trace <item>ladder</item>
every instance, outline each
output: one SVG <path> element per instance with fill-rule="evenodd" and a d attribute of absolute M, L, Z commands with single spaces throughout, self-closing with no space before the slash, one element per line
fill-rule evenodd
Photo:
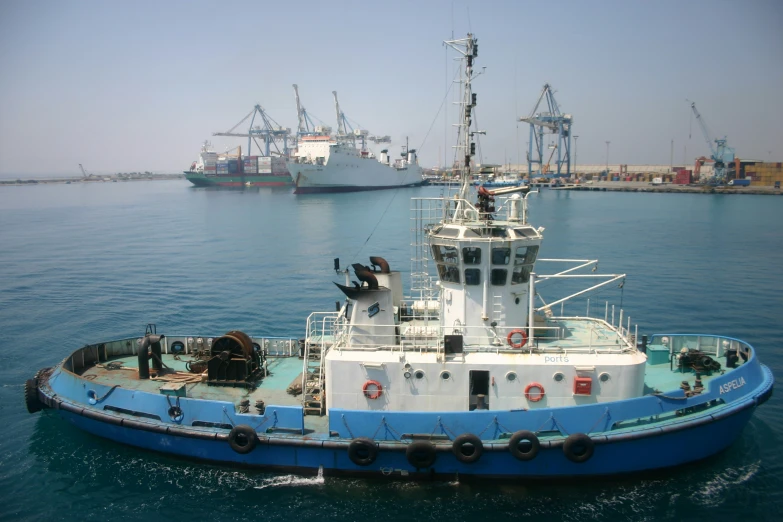
<path fill-rule="evenodd" d="M 501 325 L 505 324 L 505 311 L 503 305 L 503 296 L 500 294 L 493 294 L 492 299 L 492 320 Z"/>
<path fill-rule="evenodd" d="M 304 359 L 303 363 L 302 386 L 303 395 L 302 402 L 304 415 L 323 415 L 325 412 L 325 396 L 323 387 L 324 373 L 322 354 L 322 344 L 314 343 L 305 338 Z"/>

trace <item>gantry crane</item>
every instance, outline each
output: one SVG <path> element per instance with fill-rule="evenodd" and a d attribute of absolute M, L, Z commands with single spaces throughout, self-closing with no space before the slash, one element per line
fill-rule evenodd
<path fill-rule="evenodd" d="M 334 99 L 337 119 L 337 132 L 336 139 L 344 141 L 354 141 L 357 137 L 360 141 L 360 150 L 366 150 L 366 141 L 369 134 L 367 130 L 359 129 L 354 129 L 350 124 L 344 113 L 341 111 L 336 91 L 332 91 Z"/>
<path fill-rule="evenodd" d="M 726 183 L 728 166 L 735 161 L 735 150 L 727 145 L 727 140 L 725 135 L 723 139 L 712 139 L 709 131 L 704 120 L 696 107 L 695 102 L 691 102 L 691 108 L 699 125 L 710 150 L 711 155 L 710 160 L 714 161 L 713 171 L 714 175 L 712 181 L 716 184 Z M 707 159 L 702 157 L 697 160 L 696 172 L 699 173 L 699 168 Z"/>
<path fill-rule="evenodd" d="M 313 123 L 304 106 L 301 105 L 297 84 L 293 84 L 295 96 L 298 120 L 297 137 L 308 136 L 329 135 L 331 131 L 331 128 L 327 126 L 317 126 Z"/>
<path fill-rule="evenodd" d="M 225 132 L 213 132 L 213 136 L 248 137 L 248 154 L 251 154 L 252 148 L 252 143 L 255 143 L 262 156 L 270 156 L 273 146 L 275 150 L 275 154 L 282 156 L 288 156 L 289 152 L 288 147 L 288 142 L 291 133 L 289 128 L 284 128 L 266 114 L 263 108 L 257 104 L 252 111 L 233 127 Z M 246 133 L 234 132 L 237 128 L 250 118 L 249 130 Z M 283 150 L 281 151 L 277 144 L 282 140 Z M 257 140 L 260 138 L 264 143 L 263 149 Z M 260 124 L 256 124 L 257 117 Z"/>
<path fill-rule="evenodd" d="M 518 120 L 530 124 L 530 135 L 529 150 L 527 155 L 528 165 L 528 176 L 533 175 L 533 166 L 538 164 L 538 173 L 544 174 L 544 166 L 549 170 L 548 164 L 552 157 L 544 164 L 544 134 L 557 135 L 557 140 L 553 147 L 552 152 L 557 152 L 557 158 L 555 162 L 556 169 L 555 176 L 570 176 L 570 162 L 571 128 L 573 121 L 572 115 L 562 113 L 554 97 L 554 91 L 548 82 L 543 88 L 536 104 L 528 117 Z M 537 112 L 541 103 L 546 99 L 547 112 Z"/>

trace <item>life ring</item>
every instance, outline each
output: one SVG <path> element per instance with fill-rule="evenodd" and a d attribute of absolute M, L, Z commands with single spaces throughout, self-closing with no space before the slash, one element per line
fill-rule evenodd
<path fill-rule="evenodd" d="M 378 451 L 378 448 L 375 442 L 371 439 L 362 437 L 353 440 L 348 447 L 348 456 L 353 463 L 360 466 L 366 466 L 372 464 L 376 459 Z"/>
<path fill-rule="evenodd" d="M 459 436 L 453 441 L 452 450 L 458 461 L 465 463 L 473 463 L 479 460 L 483 453 L 483 443 L 479 437 L 470 433 L 466 433 Z"/>
<path fill-rule="evenodd" d="M 419 440 L 411 443 L 406 450 L 406 457 L 409 463 L 418 469 L 431 467 L 434 463 L 436 459 L 436 453 L 434 445 L 430 442 L 425 440 Z"/>
<path fill-rule="evenodd" d="M 510 453 L 519 460 L 524 461 L 528 461 L 534 459 L 538 454 L 540 447 L 540 443 L 538 437 L 531 431 L 525 430 L 521 430 L 514 433 L 509 440 L 508 447 Z"/>
<path fill-rule="evenodd" d="M 369 399 L 374 400 L 380 398 L 383 392 L 383 388 L 381 384 L 377 381 L 373 380 L 369 380 L 364 383 L 362 390 L 365 396 Z M 375 391 L 368 390 L 371 386 L 375 386 Z"/>
<path fill-rule="evenodd" d="M 507 342 L 511 347 L 515 349 L 519 349 L 526 345 L 528 339 L 528 335 L 525 330 L 519 329 L 511 330 L 507 336 Z M 521 339 L 517 344 L 512 339 L 515 334 L 521 334 Z"/>
<path fill-rule="evenodd" d="M 545 390 L 542 384 L 536 382 L 532 382 L 525 387 L 524 394 L 527 400 L 531 402 L 538 402 L 542 400 L 545 395 Z M 538 388 L 539 392 L 536 396 L 530 393 L 533 388 Z"/>
<path fill-rule="evenodd" d="M 590 459 L 594 452 L 594 443 L 588 435 L 581 433 L 576 433 L 569 436 L 566 440 L 563 446 L 563 451 L 566 457 L 571 461 L 577 463 L 583 463 Z"/>
<path fill-rule="evenodd" d="M 35 413 L 42 410 L 44 406 L 38 395 L 38 378 L 26 380 L 25 384 L 24 393 L 25 403 L 29 413 Z"/>
<path fill-rule="evenodd" d="M 240 454 L 246 454 L 251 452 L 255 447 L 258 441 L 257 435 L 254 429 L 247 425 L 236 425 L 230 432 L 228 436 L 228 440 L 231 447 L 234 451 Z"/>

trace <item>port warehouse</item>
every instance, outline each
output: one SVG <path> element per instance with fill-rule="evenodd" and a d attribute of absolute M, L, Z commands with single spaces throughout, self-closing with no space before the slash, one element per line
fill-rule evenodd
<path fill-rule="evenodd" d="M 608 165 L 608 175 L 606 164 L 581 164 L 572 168 L 572 177 L 582 177 L 586 180 L 621 181 L 646 181 L 650 182 L 655 178 L 661 178 L 666 182 L 675 182 L 678 178 L 678 173 L 685 172 L 691 181 L 698 181 L 692 177 L 694 170 L 694 165 L 664 165 L 644 164 L 638 165 L 612 164 Z M 739 174 L 734 176 L 733 170 L 729 179 L 750 179 L 753 186 L 773 186 L 777 184 L 783 184 L 783 162 L 765 162 L 754 160 L 741 160 Z M 505 172 L 518 173 L 523 177 L 527 175 L 527 165 L 512 164 L 503 166 L 493 165 L 495 172 Z M 706 164 L 700 167 L 701 177 L 712 177 L 713 169 L 712 165 Z M 439 170 L 435 169 L 434 172 L 444 172 L 443 168 Z M 533 173 L 534 178 L 540 175 Z M 554 176 L 551 171 L 548 176 Z"/>

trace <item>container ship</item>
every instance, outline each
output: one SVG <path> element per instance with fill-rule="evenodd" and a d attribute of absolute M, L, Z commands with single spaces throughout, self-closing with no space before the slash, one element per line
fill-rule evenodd
<path fill-rule="evenodd" d="M 287 186 L 292 185 L 292 180 L 283 157 L 260 156 L 242 156 L 240 147 L 236 155 L 220 154 L 213 151 L 209 142 L 205 142 L 202 146 L 199 158 L 193 162 L 189 170 L 183 172 L 187 179 L 196 186 L 205 187 Z"/>

